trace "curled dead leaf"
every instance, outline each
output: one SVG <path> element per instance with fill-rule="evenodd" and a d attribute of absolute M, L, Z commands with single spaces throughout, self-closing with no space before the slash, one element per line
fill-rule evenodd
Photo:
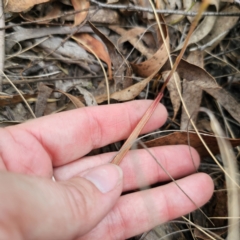
<path fill-rule="evenodd" d="M 145 32 L 145 28 L 135 27 L 132 29 L 128 30 L 128 31 L 120 27 L 113 25 L 115 26 L 109 26 L 110 29 L 116 32 L 122 36 L 119 40 L 117 44 L 121 44 L 126 41 L 129 41 L 133 46 L 135 48 L 142 54 L 148 58 L 148 59 L 152 57 L 153 53 L 152 54 L 152 49 L 147 48 L 138 38 L 138 36 L 139 36 Z"/>
<path fill-rule="evenodd" d="M 210 51 L 217 46 L 228 33 L 231 29 L 235 26 L 239 19 L 239 16 L 231 16 L 227 17 L 223 17 L 225 18 L 219 17 L 218 17 L 215 23 L 211 32 L 211 34 L 207 35 L 200 43 L 201 46 L 206 46 L 204 47 L 208 50 L 206 51 Z M 226 12 L 227 13 L 236 12 L 240 12 L 240 9 L 236 6 L 230 6 L 221 11 L 222 13 Z"/>
<path fill-rule="evenodd" d="M 205 37 L 211 34 L 209 34 L 212 30 L 214 25 L 217 18 L 216 16 L 205 16 L 204 18 L 198 25 L 191 36 L 191 37 L 189 40 L 187 45 L 194 44 L 192 43 L 197 43 Z M 209 4 L 212 5 L 214 5 L 216 11 L 218 11 L 219 7 L 219 1 L 217 0 L 209 0 Z M 184 43 L 183 42 L 176 48 L 175 52 L 176 51 L 180 50 L 183 46 Z M 198 8 L 200 8 L 201 5 L 198 5 Z M 195 9 L 196 13 L 198 10 L 198 9 Z"/>
<path fill-rule="evenodd" d="M 153 76 L 154 75 L 152 75 L 147 78 L 127 88 L 120 91 L 114 92 L 116 93 L 111 94 L 110 98 L 119 101 L 128 101 L 133 99 L 139 95 L 142 90 L 143 92 L 143 90 L 146 86 L 151 80 Z M 96 101 L 99 103 L 103 103 L 102 102 L 107 100 L 107 95 L 104 95 L 96 97 Z"/>
<path fill-rule="evenodd" d="M 21 12 L 25 11 L 29 9 L 35 5 L 47 2 L 49 2 L 49 0 L 4 0 L 4 4 L 5 8 L 4 11 L 7 12 Z"/>
<path fill-rule="evenodd" d="M 70 99 L 70 100 L 74 105 L 76 108 L 81 108 L 86 106 L 76 97 L 70 94 L 65 92 L 58 89 L 59 90 L 55 90 L 53 91 L 59 92 L 63 94 Z"/>
<path fill-rule="evenodd" d="M 79 13 L 75 14 L 74 22 L 74 26 L 80 25 L 86 18 L 88 14 L 88 10 L 90 6 L 90 2 L 87 0 L 71 0 L 73 6 L 75 11 L 80 11 Z"/>
<path fill-rule="evenodd" d="M 77 33 L 79 34 L 75 34 L 74 37 L 80 40 L 88 46 L 98 57 L 106 63 L 108 67 L 108 71 L 109 79 L 110 81 L 112 78 L 112 69 L 111 65 L 112 65 L 110 57 L 103 43 L 90 35 L 91 34 L 83 33 Z M 87 47 L 86 50 L 88 51 Z"/>
<path fill-rule="evenodd" d="M 45 16 L 41 17 L 35 18 L 29 14 L 20 14 L 22 18 L 30 22 L 33 21 L 39 21 L 39 24 L 46 24 L 52 21 L 52 20 L 58 18 L 61 13 L 61 4 L 60 6 L 59 2 L 54 2 L 50 5 L 49 3 L 48 7 L 49 7 Z"/>
<path fill-rule="evenodd" d="M 146 77 L 150 75 L 158 69 L 159 70 L 166 62 L 168 58 L 168 52 L 164 44 L 164 42 L 159 31 L 159 29 L 156 29 L 158 41 L 159 46 L 160 46 L 158 50 L 152 57 L 145 61 L 141 63 L 137 64 L 132 63 L 131 65 L 135 74 L 140 75 L 138 76 Z M 164 23 L 162 26 L 166 43 L 167 43 L 169 49 L 169 37 L 166 25 L 161 14 L 159 19 Z"/>
<path fill-rule="evenodd" d="M 100 31 L 90 22 L 89 23 L 90 27 L 92 28 L 95 33 L 99 36 L 106 46 L 108 50 L 113 66 L 114 71 L 113 76 L 113 78 L 115 82 L 115 91 L 118 91 L 123 89 L 131 85 L 132 81 L 131 74 L 132 74 L 132 70 L 129 64 L 117 48 L 110 40 L 107 36 L 106 36 Z"/>
<path fill-rule="evenodd" d="M 83 94 L 84 101 L 85 99 L 86 106 L 96 106 L 97 104 L 97 103 L 93 95 L 88 91 L 84 88 L 80 87 L 82 86 L 77 85 L 76 87 L 80 93 L 82 96 Z"/>

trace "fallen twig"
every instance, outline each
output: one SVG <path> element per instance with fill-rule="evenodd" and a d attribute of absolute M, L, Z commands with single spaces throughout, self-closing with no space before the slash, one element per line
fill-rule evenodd
<path fill-rule="evenodd" d="M 90 0 L 90 1 L 98 6 L 103 8 L 114 9 L 123 10 L 134 11 L 145 12 L 154 13 L 153 9 L 130 5 L 110 4 L 105 4 L 95 0 Z M 157 13 L 166 14 L 172 14 L 190 16 L 195 16 L 199 13 L 197 12 L 189 12 L 178 10 L 158 10 L 160 9 L 156 10 Z M 220 16 L 224 17 L 225 16 L 240 16 L 240 13 L 238 12 L 229 13 L 213 12 L 204 12 L 203 11 L 202 16 Z"/>

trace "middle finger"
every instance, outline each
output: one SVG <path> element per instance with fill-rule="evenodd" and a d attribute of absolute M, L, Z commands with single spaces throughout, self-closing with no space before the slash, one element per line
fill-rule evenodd
<path fill-rule="evenodd" d="M 127 191 L 145 187 L 158 182 L 170 181 L 169 174 L 175 179 L 194 173 L 200 162 L 199 156 L 195 149 L 185 145 L 175 145 L 173 146 L 167 146 L 150 148 L 149 150 L 153 154 L 160 164 L 160 166 L 153 157 L 144 149 L 128 151 L 128 153 L 120 165 L 124 172 L 123 185 L 123 191 Z M 57 180 L 67 180 L 75 176 L 80 176 L 89 169 L 109 162 L 112 160 L 116 153 L 106 153 L 103 154 L 84 158 L 60 167 L 54 169 L 54 175 Z"/>

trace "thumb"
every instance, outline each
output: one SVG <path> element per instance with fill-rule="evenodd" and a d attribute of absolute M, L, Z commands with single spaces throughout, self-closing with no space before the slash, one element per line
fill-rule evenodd
<path fill-rule="evenodd" d="M 87 233 L 93 228 L 105 217 L 115 204 L 121 193 L 122 189 L 122 171 L 118 166 L 111 164 L 107 164 L 89 170 L 81 177 L 76 177 L 64 182 L 54 182 L 48 179 L 43 178 L 39 178 L 5 172 L 0 172 L 0 212 L 4 213 L 0 215 L 0 239 L 43 239 L 50 240 L 54 239 L 63 240 L 75 239 Z"/>
<path fill-rule="evenodd" d="M 77 227 L 79 235 L 83 235 L 96 226 L 107 214 L 113 207 L 120 196 L 122 192 L 123 174 L 121 168 L 114 164 L 106 164 L 92 169 L 82 175 L 82 177 L 73 178 L 66 182 L 67 189 L 72 195 L 76 205 L 76 209 L 79 215 L 80 221 L 79 220 L 80 225 Z"/>

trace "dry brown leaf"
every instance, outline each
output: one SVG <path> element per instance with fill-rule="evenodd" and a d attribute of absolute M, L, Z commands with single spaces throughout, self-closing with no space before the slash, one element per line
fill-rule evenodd
<path fill-rule="evenodd" d="M 203 39 L 204 37 L 208 36 L 208 34 L 212 31 L 214 24 L 216 20 L 216 16 L 206 16 L 203 21 L 199 24 L 193 33 L 191 38 L 190 39 L 188 43 L 188 45 L 195 43 L 197 43 Z M 184 42 L 183 42 L 173 51 L 179 51 L 183 46 Z"/>
<path fill-rule="evenodd" d="M 58 49 L 54 51 L 54 53 L 58 54 L 60 59 L 64 60 L 64 58 L 68 60 L 70 61 L 68 62 L 74 61 L 82 65 L 84 65 L 80 63 L 92 63 L 92 61 L 88 54 L 83 47 L 76 43 L 72 41 L 68 40 L 69 41 L 64 41 L 64 39 L 59 37 L 52 36 L 52 37 L 47 39 L 39 44 L 38 45 L 38 47 L 42 48 L 43 50 L 49 52 L 53 50 L 51 49 Z M 38 43 L 41 39 L 36 39 L 38 40 L 34 40 L 34 43 Z"/>
<path fill-rule="evenodd" d="M 174 0 L 170 1 L 160 0 L 154 0 L 156 7 L 156 9 L 160 9 L 175 10 L 177 7 L 177 9 L 181 9 L 183 8 L 183 4 L 184 0 Z M 146 1 L 146 2 L 149 0 L 143 0 Z M 141 2 L 142 0 L 138 1 Z"/>
<path fill-rule="evenodd" d="M 228 92 L 225 89 L 221 88 L 216 89 L 212 88 L 213 89 L 204 88 L 205 91 L 209 94 L 213 96 L 218 102 L 221 105 L 230 113 L 232 117 L 240 123 L 240 103 Z"/>
<path fill-rule="evenodd" d="M 35 115 L 36 117 L 40 117 L 44 115 L 43 114 L 45 110 L 47 103 L 47 101 L 51 94 L 53 90 L 53 89 L 49 87 L 42 83 L 39 83 L 38 86 L 38 95 L 36 103 L 35 111 Z"/>
<path fill-rule="evenodd" d="M 131 75 L 132 75 L 132 71 L 128 63 L 121 54 L 115 45 L 100 31 L 91 23 L 89 21 L 89 24 L 95 33 L 99 36 L 106 46 L 108 50 L 113 65 L 114 71 L 113 77 L 115 82 L 115 91 L 118 91 L 130 86 L 132 84 L 132 80 Z"/>
<path fill-rule="evenodd" d="M 240 124 L 240 103 L 239 103 L 232 97 L 230 93 L 220 87 L 216 82 L 214 78 L 203 69 L 195 65 L 191 64 L 186 61 L 182 59 L 176 71 L 178 72 L 180 77 L 189 81 L 194 81 L 195 86 L 196 85 L 217 99 L 217 100 Z M 163 66 L 162 70 L 169 70 L 170 68 L 169 62 L 168 62 Z"/>
<path fill-rule="evenodd" d="M 183 99 L 187 108 L 189 115 L 190 113 L 191 119 L 195 122 L 196 122 L 198 109 L 199 109 L 202 98 L 202 89 L 196 85 L 193 81 L 189 82 L 184 79 L 183 82 Z M 192 125 L 183 107 L 182 112 L 180 129 L 183 130 L 188 130 L 192 129 Z"/>
<path fill-rule="evenodd" d="M 7 12 L 21 12 L 25 11 L 29 9 L 35 5 L 43 3 L 50 1 L 51 0 L 4 0 L 4 4 L 5 8 L 4 11 Z"/>
<path fill-rule="evenodd" d="M 194 123 L 196 122 L 197 111 L 199 108 L 201 103 L 202 95 L 202 89 L 196 85 L 193 81 L 186 81 L 184 78 L 182 87 L 183 89 L 183 99 L 190 115 L 191 116 Z M 203 60 L 203 52 L 201 51 L 195 51 L 190 53 L 187 60 L 193 64 L 203 68 L 204 63 Z M 181 117 L 181 122 L 180 129 L 183 130 L 188 130 L 192 129 L 192 125 L 183 107 Z"/>
<path fill-rule="evenodd" d="M 19 122 L 24 122 L 28 120 L 29 119 L 29 115 L 27 110 L 25 106 L 23 105 L 25 104 L 20 103 L 13 106 L 8 108 L 8 110 L 7 110 L 9 115 L 10 115 L 12 120 Z"/>
<path fill-rule="evenodd" d="M 75 11 L 80 11 L 82 10 L 89 9 L 90 5 L 90 2 L 87 0 L 71 0 L 73 6 Z M 76 14 L 75 15 L 74 22 L 74 26 L 80 25 L 86 18 L 88 14 L 88 10 L 87 11 L 83 11 Z"/>
<path fill-rule="evenodd" d="M 152 32 L 148 31 L 146 31 L 146 28 L 140 27 L 134 27 L 126 32 L 126 36 L 125 34 L 121 36 L 118 40 L 118 44 L 121 44 L 129 40 L 129 39 L 138 37 L 139 39 L 141 36 L 141 39 L 148 48 L 150 48 L 149 51 L 151 51 L 151 54 L 154 54 L 154 49 L 157 50 L 156 47 L 156 43 Z"/>
<path fill-rule="evenodd" d="M 63 94 L 70 99 L 70 100 L 74 105 L 76 108 L 81 108 L 86 106 L 76 97 L 70 94 L 65 92 L 58 89 L 59 90 L 55 90 L 53 91 L 59 92 Z"/>
<path fill-rule="evenodd" d="M 176 70 L 181 78 L 181 79 L 185 79 L 189 81 L 194 81 L 195 84 L 202 88 L 219 88 L 218 84 L 217 83 L 213 77 L 203 69 L 182 59 L 179 64 L 177 70 Z M 169 61 L 162 67 L 162 71 L 166 71 L 171 69 L 169 62 Z M 176 57 L 172 57 L 173 61 L 175 61 Z"/>
<path fill-rule="evenodd" d="M 39 22 L 39 24 L 45 24 L 50 22 L 54 19 L 58 17 L 61 13 L 61 4 L 60 6 L 59 2 L 53 2 L 52 4 L 48 6 L 49 8 L 45 16 L 37 18 L 37 19 L 28 14 L 24 15 L 25 14 L 20 14 L 23 19 L 32 22 L 30 21 L 34 21 L 38 20 Z"/>
<path fill-rule="evenodd" d="M 158 42 L 160 47 L 156 53 L 149 59 L 141 63 L 137 64 L 131 64 L 134 72 L 136 74 L 143 77 L 147 77 L 157 70 L 157 69 L 161 69 L 161 68 L 166 62 L 168 58 L 168 54 L 163 41 L 160 33 L 158 28 L 156 31 L 157 32 Z M 165 24 L 162 25 L 165 39 L 168 46 L 169 46 L 169 38 L 167 29 Z M 161 23 L 162 22 L 164 22 L 163 18 L 160 16 Z"/>
<path fill-rule="evenodd" d="M 90 11 L 89 9 L 89 14 L 91 17 L 91 22 L 96 23 L 100 25 L 114 24 L 119 25 L 125 24 L 124 20 L 121 16 L 118 11 L 109 9 L 98 9 L 96 13 L 96 9 L 91 9 Z"/>
<path fill-rule="evenodd" d="M 150 141 L 145 142 L 144 144 L 148 147 L 152 147 L 168 145 L 183 145 L 181 144 L 187 145 L 189 144 L 197 150 L 201 157 L 205 157 L 210 155 L 195 132 L 191 132 L 187 133 L 187 132 L 183 131 L 185 132 L 175 132 L 166 136 L 160 137 Z M 209 135 L 202 133 L 200 133 L 203 139 L 206 143 L 209 148 L 212 152 L 214 154 L 218 154 L 219 150 L 216 137 L 213 135 Z M 239 146 L 240 144 L 240 139 L 230 139 L 226 138 L 232 145 L 234 147 Z M 188 140 L 188 135 L 189 133 L 189 143 Z M 141 147 L 139 146 L 139 148 L 143 148 Z"/>
<path fill-rule="evenodd" d="M 203 69 L 204 67 L 204 59 L 203 52 L 198 50 L 191 52 L 190 53 L 188 57 L 187 56 L 187 61 L 192 64 L 197 66 Z"/>
<path fill-rule="evenodd" d="M 137 37 L 143 33 L 145 32 L 145 30 L 144 28 L 136 27 L 132 29 L 127 31 L 124 29 L 120 27 L 113 25 L 115 26 L 109 26 L 110 29 L 121 35 L 118 42 L 120 44 L 126 41 L 129 41 L 132 45 L 135 48 L 140 52 L 147 58 L 151 58 L 153 54 L 152 49 L 147 48 Z"/>
<path fill-rule="evenodd" d="M 58 108 L 57 103 L 57 101 L 53 101 L 55 102 L 51 102 L 47 103 L 46 107 L 43 114 L 45 116 L 56 113 Z"/>
<path fill-rule="evenodd" d="M 166 23 L 171 24 L 175 24 L 177 23 L 186 17 L 185 15 L 179 15 L 171 14 L 166 17 L 165 18 Z M 190 9 L 191 11 L 194 4 L 194 1 L 192 0 L 184 0 L 182 1 L 183 3 L 183 11 L 184 9 L 187 13 Z M 162 4 L 161 5 L 159 4 L 160 5 L 159 7 L 160 9 L 164 9 L 166 8 L 161 8 Z M 173 11 L 175 8 L 174 6 Z M 169 2 L 174 2 L 172 1 L 171 1 Z"/>
<path fill-rule="evenodd" d="M 92 94 L 84 88 L 83 88 L 78 85 L 74 87 L 77 88 L 81 95 L 83 95 L 84 101 L 85 99 L 86 106 L 96 106 L 97 104 L 96 100 Z"/>
<path fill-rule="evenodd" d="M 202 22 L 201 22 L 193 33 L 191 38 L 188 43 L 188 45 L 195 43 L 198 43 L 200 41 L 211 32 L 212 29 L 216 20 L 216 17 L 214 16 L 206 16 Z M 183 42 L 173 51 L 178 51 L 182 48 L 184 43 Z"/>
<path fill-rule="evenodd" d="M 176 78 L 178 86 L 181 92 L 181 80 L 177 72 L 174 73 L 175 77 L 171 77 L 171 78 L 168 83 L 167 86 L 170 96 L 171 101 L 173 106 L 174 116 L 173 114 L 173 118 L 174 120 L 176 116 L 181 105 L 181 101 L 177 88 L 175 81 Z M 162 74 L 164 81 L 166 80 L 168 76 L 170 71 L 169 71 L 162 73 Z"/>
<path fill-rule="evenodd" d="M 195 43 L 197 43 L 203 39 L 205 37 L 209 35 L 209 34 L 212 30 L 214 25 L 217 18 L 216 16 L 205 16 L 201 23 L 200 22 L 194 31 L 188 43 L 188 45 Z M 209 3 L 210 5 L 214 5 L 214 6 L 217 12 L 219 8 L 219 1 L 217 0 L 210 0 Z M 176 51 L 180 50 L 183 46 L 183 42 L 174 50 Z M 195 9 L 196 12 L 198 12 L 198 9 Z M 199 5 L 198 5 L 199 7 L 201 6 Z"/>
<path fill-rule="evenodd" d="M 201 4 L 201 2 L 195 1 L 194 0 L 194 4 L 191 8 L 191 11 L 194 12 L 198 12 Z M 191 23 L 192 23 L 195 17 L 196 16 L 187 16 L 188 21 Z"/>
<path fill-rule="evenodd" d="M 228 33 L 236 24 L 238 21 L 239 17 L 237 16 L 230 16 L 228 17 L 218 17 L 212 29 L 211 34 L 208 35 L 199 43 L 203 46 L 210 45 L 205 49 L 208 51 L 210 51 L 217 46 Z M 239 12 L 240 12 L 240 9 L 236 6 L 230 6 L 220 12 L 224 13 Z"/>
<path fill-rule="evenodd" d="M 97 56 L 107 64 L 108 68 L 109 79 L 111 80 L 112 78 L 111 60 L 109 55 L 103 43 L 90 35 L 86 33 L 78 33 L 73 36 L 80 40 L 88 46 Z M 88 49 L 85 50 L 89 51 Z"/>
<path fill-rule="evenodd" d="M 133 99 L 138 96 L 141 91 L 143 91 L 143 90 L 146 86 L 151 80 L 153 76 L 151 74 L 151 76 L 127 88 L 120 91 L 114 92 L 116 93 L 111 94 L 110 98 L 119 101 L 128 101 Z M 102 103 L 102 102 L 107 100 L 107 95 L 104 95 L 96 97 L 96 99 L 98 103 Z"/>
<path fill-rule="evenodd" d="M 186 61 L 182 59 L 176 71 L 177 71 L 180 77 L 189 81 L 194 81 L 194 84 L 214 97 L 239 123 L 240 121 L 240 103 L 239 103 L 232 97 L 230 93 L 229 93 L 218 85 L 213 77 L 209 74 L 203 69 L 195 65 L 191 64 Z M 162 70 L 165 71 L 170 69 L 170 65 L 168 61 L 163 67 Z"/>
<path fill-rule="evenodd" d="M 131 38 L 135 38 L 140 36 L 146 32 L 146 29 L 145 28 L 136 26 L 137 27 L 135 27 L 131 29 L 126 31 L 125 29 L 124 32 L 118 40 L 118 44 L 121 44 L 127 41 L 131 40 Z M 115 29 L 113 28 L 112 28 L 113 30 Z"/>
<path fill-rule="evenodd" d="M 51 35 L 60 35 L 73 34 L 77 32 L 82 32 L 87 33 L 91 32 L 92 34 L 92 30 L 89 26 L 84 26 L 79 29 L 76 27 L 64 26 L 60 27 L 56 27 L 30 28 L 24 28 L 19 26 L 16 31 L 9 35 L 12 35 L 10 36 L 6 36 L 6 50 L 7 52 L 11 51 L 13 46 L 18 42 L 25 41 L 23 40 L 35 39 L 43 37 Z M 77 57 L 80 59 L 81 55 Z"/>

